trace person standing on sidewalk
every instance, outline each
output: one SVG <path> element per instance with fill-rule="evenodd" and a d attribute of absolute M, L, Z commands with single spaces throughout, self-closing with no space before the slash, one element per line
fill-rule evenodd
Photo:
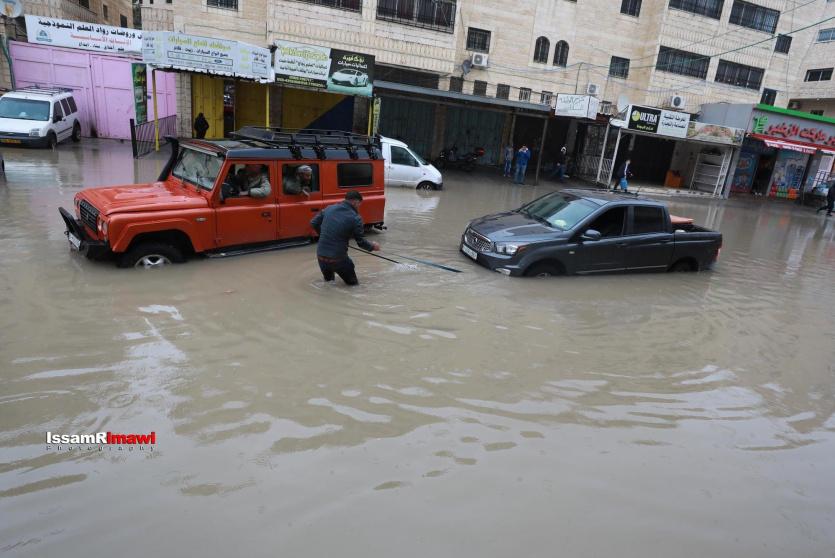
<path fill-rule="evenodd" d="M 565 146 L 563 146 L 558 154 L 556 158 L 554 170 L 550 177 L 552 179 L 557 178 L 560 182 L 564 182 L 565 178 L 566 162 L 566 156 L 567 150 Z"/>
<path fill-rule="evenodd" d="M 503 152 L 504 160 L 504 164 L 503 177 L 511 177 L 511 173 L 513 157 L 513 146 L 509 142 L 504 148 Z"/>
<path fill-rule="evenodd" d="M 207 120 L 202 112 L 200 112 L 195 120 L 194 125 L 194 129 L 196 133 L 196 138 L 200 139 L 204 139 L 208 130 L 210 126 Z"/>
<path fill-rule="evenodd" d="M 516 154 L 516 166 L 514 183 L 522 185 L 524 181 L 528 163 L 531 157 L 531 153 L 526 144 L 523 144 Z"/>
<path fill-rule="evenodd" d="M 370 242 L 364 238 L 364 225 L 358 211 L 363 198 L 358 191 L 352 190 L 347 192 L 343 202 L 329 206 L 315 216 L 310 223 L 313 228 L 319 235 L 317 250 L 317 257 L 321 272 L 326 282 L 333 281 L 336 273 L 347 285 L 357 285 L 359 281 L 356 275 L 354 263 L 348 255 L 348 245 L 351 238 L 355 239 L 359 247 L 367 251 L 380 251 L 380 245 L 375 242 Z"/>
<path fill-rule="evenodd" d="M 816 213 L 818 213 L 826 208 L 827 212 L 826 215 L 831 217 L 834 207 L 835 209 L 835 179 L 831 179 L 829 187 L 827 194 L 827 203 L 819 208 Z"/>

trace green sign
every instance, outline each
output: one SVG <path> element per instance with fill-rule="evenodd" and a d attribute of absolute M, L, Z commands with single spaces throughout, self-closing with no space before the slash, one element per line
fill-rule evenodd
<path fill-rule="evenodd" d="M 753 126 L 752 133 L 763 134 L 765 131 L 765 127 L 768 122 L 768 116 L 760 116 L 753 119 L 754 124 Z"/>
<path fill-rule="evenodd" d="M 132 77 L 134 94 L 135 114 L 135 121 L 137 125 L 147 121 L 147 66 L 142 63 L 132 63 Z"/>

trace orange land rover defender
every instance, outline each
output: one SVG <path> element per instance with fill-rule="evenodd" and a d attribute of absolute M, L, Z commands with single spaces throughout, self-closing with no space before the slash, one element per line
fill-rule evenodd
<path fill-rule="evenodd" d="M 156 267 L 184 261 L 191 254 L 226 256 L 310 243 L 315 234 L 309 223 L 315 214 L 329 205 L 342 201 L 347 190 L 361 191 L 364 199 L 360 212 L 366 227 L 384 228 L 384 166 L 379 138 L 332 131 L 289 131 L 276 128 L 247 127 L 234 134 L 233 139 L 214 141 L 169 139 L 172 147 L 171 157 L 156 182 L 81 190 L 74 198 L 75 216 L 63 208 L 58 209 L 67 226 L 66 232 L 71 248 L 82 252 L 92 259 L 114 257 L 121 267 Z"/>

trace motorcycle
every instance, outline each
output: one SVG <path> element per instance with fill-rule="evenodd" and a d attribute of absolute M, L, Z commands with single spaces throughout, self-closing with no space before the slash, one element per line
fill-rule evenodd
<path fill-rule="evenodd" d="M 433 164 L 439 169 L 458 169 L 470 172 L 474 170 L 477 162 L 485 153 L 485 149 L 478 147 L 473 151 L 459 157 L 457 151 L 457 145 L 450 148 L 442 150 L 438 157 Z"/>

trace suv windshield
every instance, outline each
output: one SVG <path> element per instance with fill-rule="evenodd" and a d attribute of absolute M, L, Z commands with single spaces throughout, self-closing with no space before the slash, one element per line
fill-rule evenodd
<path fill-rule="evenodd" d="M 49 120 L 50 104 L 48 101 L 44 101 L 6 97 L 0 98 L 0 117 L 26 120 L 45 121 Z"/>
<path fill-rule="evenodd" d="M 531 202 L 521 207 L 518 211 L 544 224 L 562 230 L 569 230 L 596 210 L 598 206 L 591 202 L 568 194 L 552 193 Z"/>
<path fill-rule="evenodd" d="M 187 148 L 183 148 L 171 173 L 176 177 L 207 190 L 211 190 L 213 187 L 223 162 L 222 158 L 214 155 L 192 150 Z"/>

